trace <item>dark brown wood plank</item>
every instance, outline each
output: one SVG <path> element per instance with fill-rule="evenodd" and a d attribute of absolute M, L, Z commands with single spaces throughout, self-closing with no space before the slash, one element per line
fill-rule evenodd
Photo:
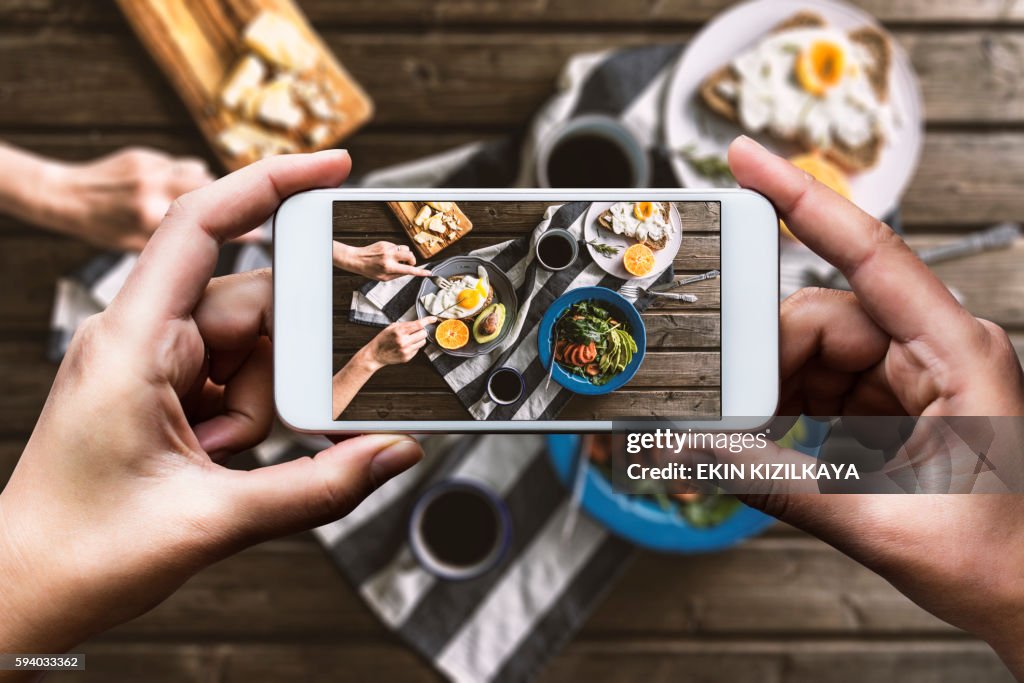
<path fill-rule="evenodd" d="M 978 227 L 986 223 L 1019 218 L 1024 212 L 1024 132 L 985 132 L 984 131 L 930 132 L 926 137 L 921 163 L 904 199 L 902 209 L 903 226 L 910 232 L 935 229 L 960 229 Z M 133 131 L 105 128 L 88 132 L 36 132 L 26 131 L 0 135 L 4 140 L 59 158 L 84 160 L 130 145 L 149 145 L 178 154 L 203 155 L 207 153 L 197 132 L 187 127 L 181 130 L 162 129 Z M 353 156 L 356 173 L 363 174 L 371 170 L 418 158 L 476 140 L 494 137 L 491 132 L 431 132 L 428 136 L 411 132 L 371 131 L 356 135 L 348 146 Z M 9 219 L 0 218 L 0 234 L 16 227 Z"/>
<path fill-rule="evenodd" d="M 642 553 L 583 627 L 582 639 L 701 638 L 739 634 L 752 638 L 809 637 L 968 638 L 965 634 L 918 608 L 877 575 L 823 543 L 800 532 L 760 537 L 723 553 L 686 557 Z M 386 632 L 309 534 L 260 545 L 204 570 L 152 612 L 109 633 L 112 639 L 137 641 L 152 637 L 210 639 L 305 639 L 332 636 L 363 639 L 381 637 Z"/>
<path fill-rule="evenodd" d="M 649 390 L 633 391 L 628 387 L 608 395 L 597 397 L 574 396 L 559 415 L 559 419 L 576 420 L 612 419 L 618 417 L 634 417 L 675 415 L 708 416 L 720 414 L 720 399 L 717 391 L 699 390 Z M 386 393 L 365 391 L 357 395 L 339 419 L 345 420 L 406 420 L 421 421 L 451 419 L 468 419 L 468 413 L 450 389 L 436 392 L 401 393 L 393 390 Z"/>
<path fill-rule="evenodd" d="M 639 370 L 628 385 L 635 389 L 653 387 L 718 387 L 720 383 L 720 354 L 715 352 L 648 352 Z M 448 386 L 440 375 L 429 364 L 424 355 L 420 354 L 407 364 L 388 366 L 379 371 L 365 386 L 368 390 L 381 389 L 413 389 L 446 390 Z M 339 367 L 348 361 L 350 354 L 335 354 L 335 367 Z"/>
<path fill-rule="evenodd" d="M 431 126 L 454 130 L 470 125 L 507 129 L 524 124 L 553 91 L 557 75 L 570 55 L 590 50 L 677 42 L 688 38 L 685 32 L 666 34 L 632 30 L 612 33 L 484 32 L 377 33 L 324 30 L 324 40 L 377 103 L 376 125 L 415 127 Z M 0 34 L 0 80 L 5 86 L 0 126 L 21 127 L 28 121 L 38 126 L 145 126 L 182 125 L 188 121 L 186 111 L 138 44 L 124 30 L 113 32 L 62 30 Z M 928 120 L 934 124 L 1012 124 L 1024 121 L 1024 94 L 1019 55 L 1024 53 L 1024 32 L 957 31 L 897 32 L 896 37 L 906 47 L 921 78 Z"/>
<path fill-rule="evenodd" d="M 597 683 L 643 680 L 658 683 L 683 680 L 692 681 L 746 680 L 795 683 L 839 683 L 927 681 L 931 683 L 959 683 L 979 680 L 1012 683 L 1013 679 L 985 643 L 935 641 L 913 642 L 809 641 L 725 639 L 669 642 L 572 642 L 542 674 L 539 680 L 550 683 L 587 681 Z M 48 681 L 157 681 L 257 683 L 297 679 L 314 683 L 334 683 L 341 676 L 347 680 L 434 682 L 443 680 L 410 650 L 394 642 L 350 642 L 328 637 L 325 641 L 306 643 L 218 643 L 204 644 L 118 643 L 100 640 L 82 646 L 88 662 L 87 671 L 49 674 Z"/>
<path fill-rule="evenodd" d="M 568 23 L 576 27 L 612 25 L 616 27 L 637 25 L 672 28 L 679 24 L 693 24 L 705 21 L 732 4 L 729 0 L 670 0 L 640 6 L 609 0 L 590 2 L 583 0 L 551 0 L 543 3 L 529 2 L 484 3 L 443 0 L 430 3 L 413 0 L 351 0 L 347 2 L 328 0 L 304 0 L 299 3 L 314 24 L 321 26 L 364 24 L 377 26 L 382 23 L 444 26 L 453 24 L 510 26 L 519 24 L 558 25 Z M 962 25 L 974 23 L 1020 23 L 1024 16 L 1019 6 L 999 0 L 854 0 L 853 4 L 889 23 L 928 23 Z M 102 0 L 9 0 L 0 7 L 0 21 L 29 24 L 118 24 L 122 21 L 115 8 Z"/>

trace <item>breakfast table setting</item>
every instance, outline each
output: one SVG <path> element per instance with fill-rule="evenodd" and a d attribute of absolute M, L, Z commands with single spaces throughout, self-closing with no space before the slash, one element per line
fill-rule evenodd
<path fill-rule="evenodd" d="M 313 680 L 347 676 L 385 680 L 608 680 L 665 675 L 767 679 L 841 680 L 842 661 L 883 681 L 918 675 L 941 680 L 1003 680 L 1006 674 L 984 645 L 925 614 L 878 578 L 817 541 L 752 512 L 720 538 L 673 518 L 671 530 L 693 544 L 683 550 L 644 543 L 582 503 L 608 506 L 600 478 L 583 470 L 580 438 L 485 435 L 429 437 L 425 465 L 385 485 L 349 516 L 306 535 L 265 544 L 210 568 L 151 614 L 85 646 L 92 675 L 123 681 L 147 664 L 168 680 L 277 680 L 288 673 Z M 549 17 L 533 11 L 439 5 L 435 14 L 382 7 L 300 3 L 326 44 L 377 103 L 376 121 L 347 141 L 357 165 L 351 184 L 362 187 L 530 187 L 551 183 L 553 141 L 573 130 L 626 130 L 624 180 L 639 187 L 720 186 L 722 144 L 734 128 L 706 114 L 681 116 L 706 75 L 808 4 L 842 28 L 876 24 L 862 9 L 837 3 L 787 2 L 732 7 L 714 2 L 715 16 L 697 2 L 651 10 L 659 19 L 622 16 L 619 9 L 570 2 Z M 843 190 L 906 235 L 912 246 L 948 259 L 935 267 L 972 311 L 1003 324 L 1023 349 L 1021 246 L 1013 225 L 982 239 L 979 230 L 1024 214 L 1016 188 L 1024 184 L 1019 133 L 992 129 L 992 123 L 1014 123 L 1015 109 L 964 104 L 941 83 L 933 44 L 948 40 L 985 56 L 950 76 L 965 83 L 1007 60 L 1006 44 L 1019 40 L 1019 18 L 899 2 L 867 3 L 895 33 L 894 82 L 901 132 L 874 169 L 847 180 Z M 657 411 L 667 392 L 683 396 L 687 406 L 716 407 L 719 298 L 712 280 L 681 287 L 698 301 L 655 301 L 601 268 L 583 239 L 588 207 L 569 203 L 485 221 L 431 264 L 468 256 L 499 264 L 516 290 L 517 314 L 496 352 L 467 360 L 431 346 L 405 369 L 375 376 L 357 418 L 379 419 L 408 406 L 422 419 L 591 418 L 609 405 L 550 381 L 535 337 L 548 304 L 569 291 L 566 277 L 538 281 L 537 240 L 548 230 L 566 229 L 580 240 L 574 276 L 625 296 L 645 322 L 649 347 L 646 362 L 620 399 L 626 412 Z M 3 319 L 4 361 L 13 381 L 0 476 L 10 469 L 55 367 L 78 324 L 114 297 L 136 257 L 81 248 L 53 238 L 26 238 L 16 222 L 3 218 L 9 289 L 31 288 Z M 16 105 L 0 115 L 14 141 L 80 156 L 137 137 L 180 151 L 206 150 L 198 134 L 180 129 L 185 114 L 173 97 L 143 82 L 162 78 L 142 54 L 125 61 L 137 38 L 110 8 L 63 9 L 53 17 L 14 5 L 0 10 L 17 27 L 41 28 L 63 20 L 71 41 L 47 60 L 77 68 L 67 54 L 95 54 L 111 73 L 128 74 L 120 99 L 145 103 L 96 135 L 54 135 L 44 123 L 103 127 L 106 112 L 83 96 L 77 118 L 46 110 L 36 131 L 36 113 Z M 410 513 L 427 492 L 455 478 L 480 482 L 507 513 L 513 534 L 492 569 L 467 581 L 445 581 L 424 565 L 409 529 Z M 420 283 L 374 283 L 347 276 L 336 312 L 352 322 L 334 343 L 342 360 L 384 325 L 415 314 Z M 681 246 L 669 265 L 640 283 L 645 289 L 718 269 L 718 229 L 698 214 L 683 225 Z M 842 287 L 826 265 L 798 243 L 783 237 L 781 295 L 816 282 Z M 1008 149 L 1001 166 L 1018 184 L 989 173 L 978 199 L 942 173 L 962 152 L 968 172 L 991 164 L 971 159 L 972 150 Z M 266 227 L 259 243 L 226 245 L 218 265 L 219 275 L 271 266 Z M 301 457 L 316 451 L 320 442 L 276 429 L 248 466 Z M 486 399 L 489 373 L 507 365 L 522 375 L 526 400 L 505 406 Z M 449 49 L 488 75 L 468 89 L 443 67 Z M 358 26 L 397 24 L 392 58 L 373 46 L 384 37 L 347 28 L 354 17 Z M 531 94 L 518 99 L 516 82 L 494 103 L 482 83 L 520 73 Z M 404 238 L 397 226 L 389 236 L 353 229 L 343 237 L 354 245 Z M 680 348 L 701 362 L 679 377 L 666 370 Z M 423 90 L 444 94 L 446 86 L 458 94 L 456 105 L 436 96 L 442 115 L 423 105 Z M 417 96 L 396 93 L 378 59 Z M 567 36 L 558 47 L 536 27 L 547 23 Z M 504 36 L 486 47 L 475 27 L 488 27 Z M 948 246 L 966 233 L 975 238 L 950 254 Z M 544 48 L 532 56 L 520 43 L 523 36 Z M 630 29 L 608 41 L 610 22 Z M 0 41 L 0 49 L 18 55 L 19 44 Z M 423 25 L 439 33 L 423 40 Z M 651 516 L 650 506 L 629 513 Z"/>

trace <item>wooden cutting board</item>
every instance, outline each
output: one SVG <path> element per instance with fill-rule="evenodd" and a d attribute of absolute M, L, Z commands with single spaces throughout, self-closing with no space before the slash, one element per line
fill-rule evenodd
<path fill-rule="evenodd" d="M 386 202 L 409 237 L 413 247 L 421 257 L 427 259 L 432 257 L 466 235 L 471 230 L 473 226 L 471 221 L 456 203 L 451 202 L 451 209 L 447 212 L 454 223 L 454 227 L 446 224 L 447 229 L 445 234 L 437 234 L 424 225 L 416 225 L 416 218 L 426 202 L 400 201 L 399 202 Z M 423 234 L 432 237 L 429 241 L 421 242 L 416 239 L 416 234 Z M 439 214 L 434 210 L 430 210 L 434 214 Z"/>
<path fill-rule="evenodd" d="M 222 132 L 244 118 L 221 104 L 220 95 L 226 79 L 240 59 L 251 52 L 242 39 L 245 29 L 261 12 L 270 11 L 293 23 L 305 42 L 319 53 L 315 78 L 319 85 L 333 94 L 330 106 L 337 120 L 323 121 L 307 115 L 304 123 L 291 130 L 259 125 L 289 141 L 294 148 L 282 151 L 310 152 L 333 147 L 371 118 L 374 106 L 367 94 L 336 59 L 291 0 L 118 0 L 118 4 L 142 42 L 174 86 L 203 133 L 227 169 L 236 170 L 263 156 L 258 151 L 230 154 L 221 142 Z"/>

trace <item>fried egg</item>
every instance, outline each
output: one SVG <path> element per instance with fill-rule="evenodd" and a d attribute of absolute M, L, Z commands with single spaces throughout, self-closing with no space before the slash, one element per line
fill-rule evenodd
<path fill-rule="evenodd" d="M 649 239 L 655 242 L 660 241 L 664 236 L 673 234 L 673 229 L 667 216 L 659 203 L 649 202 L 620 202 L 613 205 L 609 210 L 611 221 L 612 231 L 616 234 L 631 238 L 641 242 Z"/>
<path fill-rule="evenodd" d="M 452 318 L 466 318 L 474 315 L 484 308 L 491 293 L 491 288 L 486 270 L 483 266 L 479 266 L 477 276 L 467 274 L 461 279 L 452 281 L 453 287 L 424 295 L 421 299 L 422 304 L 429 314 L 445 319 Z"/>
<path fill-rule="evenodd" d="M 873 60 L 866 50 L 850 41 L 842 32 L 827 28 L 808 28 L 791 30 L 771 35 L 733 61 L 732 66 L 740 78 L 739 86 L 729 83 L 722 96 L 738 101 L 739 117 L 745 129 L 754 133 L 765 131 L 787 139 L 801 137 L 823 150 L 838 143 L 851 147 L 867 144 L 875 135 L 890 137 L 896 125 L 896 118 L 889 104 L 878 100 L 867 74 Z"/>

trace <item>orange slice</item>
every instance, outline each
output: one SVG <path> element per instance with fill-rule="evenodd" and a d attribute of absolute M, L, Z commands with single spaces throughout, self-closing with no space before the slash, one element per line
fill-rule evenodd
<path fill-rule="evenodd" d="M 634 244 L 625 250 L 623 257 L 623 266 L 629 273 L 635 276 L 643 276 L 649 274 L 653 269 L 655 264 L 654 253 L 649 247 L 643 244 Z"/>
<path fill-rule="evenodd" d="M 438 345 L 445 349 L 453 350 L 465 346 L 468 342 L 470 334 L 468 326 L 460 320 L 454 319 L 450 319 L 442 322 L 438 325 L 435 331 L 435 337 Z"/>
<path fill-rule="evenodd" d="M 801 52 L 795 63 L 795 72 L 797 80 L 802 88 L 813 95 L 820 97 L 840 82 L 846 67 L 846 57 L 842 47 L 835 42 L 824 40 L 820 40 L 813 43 Z"/>
<path fill-rule="evenodd" d="M 823 184 L 847 199 L 851 199 L 851 189 L 845 173 L 836 165 L 829 161 L 819 153 L 814 152 L 795 156 L 789 160 L 793 165 L 807 173 Z M 780 220 L 780 228 L 786 236 L 795 239 L 783 221 Z"/>
<path fill-rule="evenodd" d="M 643 221 L 650 219 L 653 214 L 654 210 L 653 202 L 637 202 L 634 206 L 633 212 L 636 219 Z"/>

